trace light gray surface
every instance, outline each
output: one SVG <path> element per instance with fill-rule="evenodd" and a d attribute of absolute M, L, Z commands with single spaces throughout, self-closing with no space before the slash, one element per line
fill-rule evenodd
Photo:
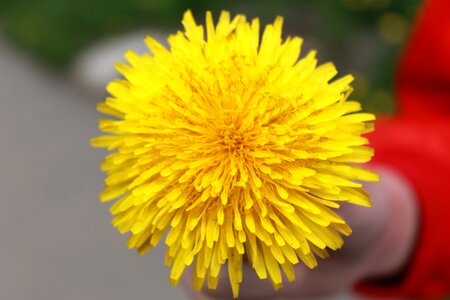
<path fill-rule="evenodd" d="M 163 264 L 163 246 L 142 257 L 126 248 L 125 239 L 110 226 L 109 205 L 99 203 L 97 197 L 102 185 L 103 176 L 98 169 L 98 164 L 104 154 L 101 150 L 91 149 L 89 139 L 98 134 L 96 130 L 98 115 L 95 110 L 95 101 L 71 88 L 66 81 L 42 70 L 17 54 L 0 39 L 0 189 L 1 193 L 0 224 L 0 300 L 104 300 L 187 299 L 181 287 L 174 288 L 168 284 L 168 271 Z"/>
<path fill-rule="evenodd" d="M 168 282 L 168 269 L 163 266 L 164 247 L 160 246 L 142 257 L 126 248 L 125 239 L 110 224 L 109 205 L 98 203 L 97 196 L 102 186 L 103 176 L 97 167 L 105 152 L 90 147 L 88 139 L 100 133 L 96 130 L 98 115 L 94 108 L 99 99 L 93 99 L 78 91 L 65 80 L 36 66 L 28 59 L 16 53 L 0 38 L 0 189 L 2 197 L 0 203 L 0 300 L 179 300 L 187 299 L 182 287 L 173 288 Z M 347 295 L 342 295 L 331 299 L 355 299 Z"/>

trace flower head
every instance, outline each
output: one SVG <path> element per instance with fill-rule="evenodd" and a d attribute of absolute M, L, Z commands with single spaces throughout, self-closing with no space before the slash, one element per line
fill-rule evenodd
<path fill-rule="evenodd" d="M 327 248 L 335 250 L 343 245 L 341 234 L 348 235 L 352 231 L 335 211 L 341 201 L 370 207 L 368 195 L 355 180 L 377 180 L 377 175 L 354 164 L 369 161 L 373 153 L 362 134 L 372 130 L 373 114 L 359 113 L 360 105 L 347 99 L 351 92 L 351 75 L 332 81 L 337 72 L 331 62 L 318 66 L 314 51 L 299 59 L 302 40 L 298 37 L 282 39 L 282 17 L 266 27 L 260 41 L 258 18 L 247 23 L 245 16 L 239 14 L 231 20 L 229 12 L 223 12 L 215 27 L 210 12 L 206 14 L 206 30 L 196 23 L 188 10 L 183 17 L 184 32 L 169 36 L 170 51 L 149 36 L 145 41 L 152 54 L 139 55 L 130 51 L 125 54 L 129 64 L 118 63 L 117 68 L 126 78 L 112 82 L 107 86 L 111 96 L 98 106 L 98 110 L 113 117 L 99 122 L 101 130 L 110 134 L 92 140 L 93 145 L 115 151 L 106 157 L 100 168 L 107 173 L 106 186 L 100 197 L 103 202 L 118 199 L 111 208 L 114 226 L 122 233 L 129 232 L 128 246 L 144 253 L 156 245 L 167 231 L 165 242 L 167 246 L 166 264 L 171 266 L 170 281 L 176 285 L 187 266 L 193 264 L 194 287 L 201 288 L 206 278 L 209 288 L 215 288 L 221 268 L 227 262 L 231 286 L 236 297 L 241 280 L 244 254 L 260 279 L 269 278 L 277 289 L 282 284 L 281 267 L 290 281 L 294 279 L 293 266 L 301 261 L 311 268 L 317 265 L 316 256 L 327 257 Z"/>

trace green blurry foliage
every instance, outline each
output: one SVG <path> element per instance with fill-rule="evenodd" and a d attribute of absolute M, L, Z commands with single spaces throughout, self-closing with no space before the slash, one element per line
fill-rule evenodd
<path fill-rule="evenodd" d="M 169 26 L 174 24 L 189 5 L 187 1 L 169 0 L 0 0 L 0 24 L 9 36 L 18 43 L 36 54 L 50 64 L 59 67 L 66 66 L 77 52 L 95 39 L 103 35 L 121 32 L 125 32 L 142 25 Z"/>
<path fill-rule="evenodd" d="M 145 27 L 166 28 L 168 32 L 180 28 L 180 19 L 185 9 L 192 9 L 198 20 L 203 20 L 204 10 L 212 10 L 216 17 L 223 8 L 229 10 L 233 13 L 245 13 L 249 18 L 260 17 L 263 24 L 272 21 L 277 14 L 285 17 L 285 31 L 287 35 L 300 35 L 305 37 L 305 47 L 317 49 L 320 61 L 334 61 L 341 73 L 353 73 L 356 78 L 354 83 L 355 89 L 353 97 L 363 102 L 366 109 L 376 112 L 393 112 L 393 71 L 396 60 L 410 29 L 410 25 L 419 4 L 419 0 L 256 0 L 55 0 L 0 0 L 0 26 L 9 38 L 54 68 L 61 69 L 68 65 L 81 50 L 100 37 L 131 31 L 136 28 Z"/>

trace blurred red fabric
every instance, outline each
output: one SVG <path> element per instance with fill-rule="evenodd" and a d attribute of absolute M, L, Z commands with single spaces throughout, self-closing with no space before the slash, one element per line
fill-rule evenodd
<path fill-rule="evenodd" d="M 376 123 L 376 131 L 368 136 L 375 151 L 374 162 L 386 164 L 397 169 L 412 183 L 418 197 L 421 216 L 419 233 L 410 263 L 402 276 L 391 282 L 363 283 L 357 286 L 357 291 L 376 297 L 411 297 L 415 299 L 432 299 L 450 295 L 450 0 L 429 0 L 424 3 L 419 13 L 409 41 L 400 60 L 396 81 L 396 94 L 400 111 L 395 117 L 379 117 Z"/>

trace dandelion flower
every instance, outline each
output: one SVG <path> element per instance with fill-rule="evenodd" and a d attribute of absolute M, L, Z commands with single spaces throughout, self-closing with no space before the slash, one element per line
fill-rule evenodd
<path fill-rule="evenodd" d="M 248 22 L 243 14 L 231 18 L 229 12 L 222 12 L 216 26 L 208 11 L 205 28 L 197 24 L 189 10 L 183 17 L 184 31 L 169 36 L 169 50 L 149 36 L 144 40 L 151 52 L 140 56 L 131 51 L 124 54 L 129 64 L 119 63 L 115 66 L 124 78 L 110 83 L 107 88 L 111 96 L 98 106 L 99 111 L 112 117 L 98 121 L 100 129 L 109 134 L 92 140 L 92 145 L 113 151 L 100 166 L 107 174 L 104 191 L 100 195 L 101 201 L 116 200 L 110 210 L 114 217 L 112 223 L 122 233 L 129 233 L 128 246 L 142 254 L 158 244 L 164 236 L 167 249 L 165 263 L 171 267 L 170 281 L 176 285 L 187 266 L 193 265 L 193 281 L 195 288 L 200 289 L 206 280 L 209 288 L 216 288 L 221 267 L 226 264 L 233 293 L 237 298 L 241 279 L 244 255 L 260 279 L 269 278 L 276 289 L 282 286 L 282 270 L 290 281 L 294 279 L 293 266 L 301 261 L 311 269 L 317 265 L 316 257 L 327 257 L 327 249 L 336 250 L 344 244 L 341 235 L 350 235 L 351 229 L 336 212 L 341 201 L 370 207 L 369 197 L 358 181 L 377 181 L 377 175 L 356 165 L 370 160 L 373 152 L 362 135 L 373 129 L 373 114 L 360 113 L 360 103 L 347 100 L 351 92 L 351 76 L 333 79 L 338 72 L 330 62 L 318 66 L 314 50 L 300 59 L 302 39 L 298 37 L 282 39 L 282 17 L 277 17 L 273 24 L 266 26 L 261 37 L 258 18 Z"/>

